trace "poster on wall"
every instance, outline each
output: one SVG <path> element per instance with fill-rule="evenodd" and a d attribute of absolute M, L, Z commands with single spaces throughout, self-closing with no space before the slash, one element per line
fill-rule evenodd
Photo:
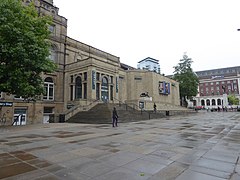
<path fill-rule="evenodd" d="M 158 90 L 159 88 L 159 94 L 163 94 L 164 93 L 164 89 L 163 82 L 161 81 L 159 81 L 159 85 Z"/>
<path fill-rule="evenodd" d="M 170 94 L 170 83 L 163 81 L 159 81 L 159 87 L 158 85 L 159 94 L 167 95 Z"/>

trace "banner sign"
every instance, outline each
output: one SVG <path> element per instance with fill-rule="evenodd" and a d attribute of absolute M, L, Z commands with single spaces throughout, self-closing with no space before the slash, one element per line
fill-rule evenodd
<path fill-rule="evenodd" d="M 0 106 L 3 107 L 3 106 L 6 107 L 12 107 L 13 106 L 13 102 L 0 102 Z"/>

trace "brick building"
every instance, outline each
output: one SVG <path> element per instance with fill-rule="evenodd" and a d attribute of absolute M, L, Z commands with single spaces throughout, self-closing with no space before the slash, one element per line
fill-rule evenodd
<path fill-rule="evenodd" d="M 213 107 L 215 108 L 219 106 L 228 106 L 229 104 L 227 100 L 227 95 L 231 95 L 229 94 L 235 95 L 239 100 L 240 88 L 240 66 L 235 66 L 237 67 L 232 67 L 216 69 L 201 71 L 196 72 L 199 78 L 199 93 L 195 99 L 195 105 L 198 106 L 202 106 L 211 108 Z"/>

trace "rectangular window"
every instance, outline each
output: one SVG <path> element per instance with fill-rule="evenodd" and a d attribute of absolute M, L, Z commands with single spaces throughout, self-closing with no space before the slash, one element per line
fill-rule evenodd
<path fill-rule="evenodd" d="M 53 109 L 55 108 L 51 107 L 44 107 L 44 113 L 47 113 L 52 114 L 53 113 Z"/>
<path fill-rule="evenodd" d="M 96 99 L 98 99 L 99 101 L 100 97 L 100 83 L 97 83 L 96 86 Z"/>
<path fill-rule="evenodd" d="M 43 96 L 43 99 L 46 100 L 53 100 L 54 98 L 54 84 L 52 83 L 45 82 L 44 85 L 45 92 Z"/>
<path fill-rule="evenodd" d="M 71 85 L 70 88 L 70 99 L 72 102 L 73 98 L 73 85 Z"/>
<path fill-rule="evenodd" d="M 110 100 L 113 100 L 113 86 L 110 86 Z"/>
<path fill-rule="evenodd" d="M 237 84 L 233 84 L 233 89 L 237 90 L 235 89 L 237 89 Z"/>
<path fill-rule="evenodd" d="M 87 83 L 84 83 L 84 99 L 87 99 Z"/>
<path fill-rule="evenodd" d="M 100 81 L 100 73 L 98 71 L 96 74 L 96 80 L 99 81 Z"/>
<path fill-rule="evenodd" d="M 49 30 L 53 36 L 54 34 L 55 36 L 55 28 L 56 30 L 55 25 L 51 25 L 49 26 Z"/>
<path fill-rule="evenodd" d="M 220 84 L 218 83 L 220 82 L 216 82 L 216 85 Z"/>
<path fill-rule="evenodd" d="M 87 72 L 84 72 L 84 81 L 88 80 L 87 79 Z"/>
<path fill-rule="evenodd" d="M 113 84 L 113 76 L 110 76 L 110 83 Z"/>

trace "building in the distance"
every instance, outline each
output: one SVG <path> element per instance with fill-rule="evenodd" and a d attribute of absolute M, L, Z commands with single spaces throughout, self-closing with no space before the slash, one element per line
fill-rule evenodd
<path fill-rule="evenodd" d="M 224 68 L 199 71 L 196 72 L 199 78 L 199 90 L 198 88 L 199 93 L 195 98 L 194 105 L 199 106 L 203 106 L 206 108 L 211 108 L 224 107 L 229 105 L 227 98 L 228 95 L 235 95 L 239 100 L 240 98 L 240 66 L 235 66 L 237 67 L 232 67 Z"/>
<path fill-rule="evenodd" d="M 160 67 L 159 60 L 154 59 L 150 57 L 148 57 L 138 62 L 137 68 L 140 69 L 152 71 L 160 74 Z"/>

